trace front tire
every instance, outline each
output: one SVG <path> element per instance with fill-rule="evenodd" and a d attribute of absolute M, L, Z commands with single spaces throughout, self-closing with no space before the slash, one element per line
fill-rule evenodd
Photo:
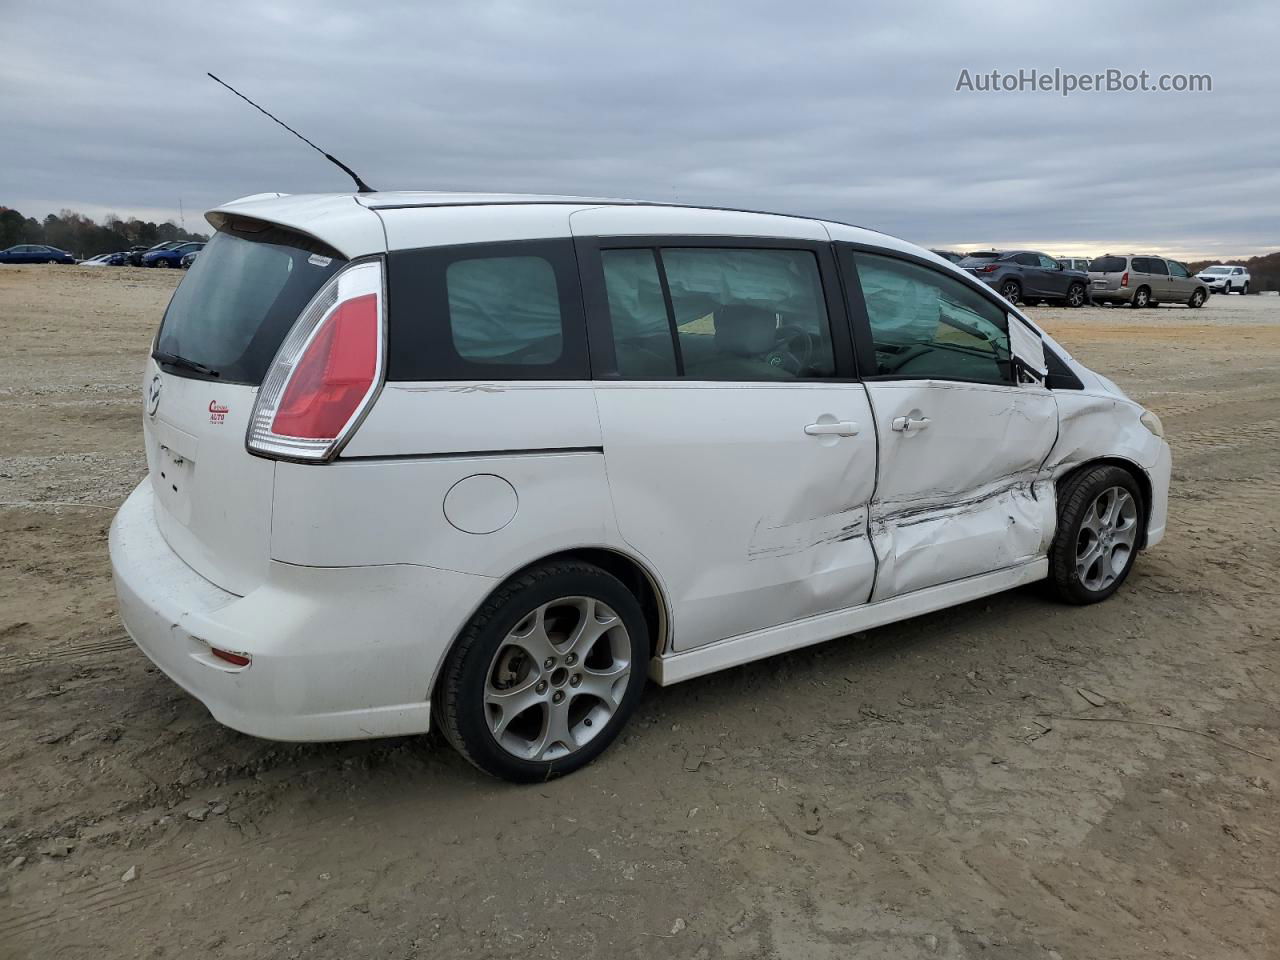
<path fill-rule="evenodd" d="M 1230 295 L 1232 291 L 1232 286 L 1229 280 L 1225 285 L 1222 292 L 1227 295 Z"/>
<path fill-rule="evenodd" d="M 510 579 L 489 598 L 463 630 L 442 669 L 435 696 L 436 717 L 447 739 L 475 767 L 493 776 L 515 782 L 542 781 L 578 770 L 603 752 L 616 737 L 636 707 L 644 686 L 650 647 L 646 620 L 635 596 L 616 577 L 589 563 L 567 560 L 539 564 Z"/>
<path fill-rule="evenodd" d="M 1198 288 L 1192 295 L 1188 302 L 1188 306 L 1194 309 L 1202 307 L 1206 299 L 1206 291 L 1202 288 Z"/>
<path fill-rule="evenodd" d="M 1116 465 L 1101 465 L 1083 470 L 1068 480 L 1059 493 L 1058 527 L 1049 553 L 1051 586 L 1062 601 L 1081 605 L 1099 602 L 1111 596 L 1129 575 L 1139 549 L 1144 512 L 1141 492 L 1132 474 Z"/>
<path fill-rule="evenodd" d="M 1085 289 L 1082 283 L 1072 283 L 1067 290 L 1066 303 L 1069 307 L 1076 308 L 1082 307 L 1085 302 Z"/>

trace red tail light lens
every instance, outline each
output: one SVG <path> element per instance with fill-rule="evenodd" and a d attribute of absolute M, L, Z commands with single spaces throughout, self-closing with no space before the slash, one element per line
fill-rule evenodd
<path fill-rule="evenodd" d="M 326 460 L 334 456 L 353 430 L 381 386 L 384 360 L 384 327 L 383 268 L 380 260 L 357 261 L 336 274 L 317 294 L 290 331 L 266 375 L 250 420 L 247 447 L 253 453 L 305 460 Z"/>
<path fill-rule="evenodd" d="M 1127 287 L 1129 284 L 1129 274 L 1126 270 L 1122 275 L 1120 282 L 1120 287 Z"/>
<path fill-rule="evenodd" d="M 980 272 L 985 273 L 991 273 L 995 272 L 998 268 L 996 264 L 988 264 L 980 269 Z"/>
<path fill-rule="evenodd" d="M 340 433 L 372 386 L 377 373 L 379 338 L 378 296 L 366 294 L 339 304 L 310 343 L 290 378 L 272 425 L 272 433 L 283 436 L 318 439 L 332 439 Z"/>

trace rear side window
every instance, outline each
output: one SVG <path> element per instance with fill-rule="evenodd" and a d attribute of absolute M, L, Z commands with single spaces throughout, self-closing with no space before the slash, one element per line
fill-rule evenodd
<path fill-rule="evenodd" d="M 287 332 L 322 285 L 346 262 L 334 251 L 294 233 L 263 224 L 251 224 L 235 232 L 219 232 L 207 243 L 175 292 L 166 311 L 156 343 L 157 352 L 178 356 L 213 370 L 223 382 L 259 385 Z M 172 367 L 173 374 L 195 376 L 183 367 Z"/>
<path fill-rule="evenodd" d="M 672 377 L 717 381 L 779 381 L 832 377 L 836 374 L 834 350 L 818 260 L 813 251 L 796 249 L 670 247 L 658 249 L 620 249 L 601 252 L 618 373 L 626 379 L 668 379 Z"/>
<path fill-rule="evenodd" d="M 449 264 L 445 272 L 448 301 L 448 317 L 453 346 L 459 357 L 469 362 L 503 365 L 544 365 L 552 363 L 561 356 L 563 342 L 562 319 L 554 270 L 547 260 L 534 256 L 482 257 L 462 259 Z"/>
<path fill-rule="evenodd" d="M 1093 259 L 1089 264 L 1089 268 L 1090 272 L 1104 273 L 1116 273 L 1125 271 L 1127 268 L 1127 262 L 1124 257 L 1114 256 L 1104 256 Z"/>
<path fill-rule="evenodd" d="M 1146 257 L 1133 257 L 1131 261 L 1133 271 L 1139 273 L 1149 273 L 1153 272 L 1151 264 L 1151 259 Z"/>
<path fill-rule="evenodd" d="M 1160 275 L 1169 275 L 1169 270 L 1164 260 L 1159 258 L 1148 258 L 1149 268 L 1149 273 Z"/>
<path fill-rule="evenodd" d="M 572 240 L 558 239 L 428 248 L 392 252 L 388 257 L 388 379 L 393 381 L 550 379 L 588 379 L 585 325 Z"/>

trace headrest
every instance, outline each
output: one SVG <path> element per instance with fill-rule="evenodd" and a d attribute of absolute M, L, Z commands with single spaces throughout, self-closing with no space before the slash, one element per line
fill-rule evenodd
<path fill-rule="evenodd" d="M 775 344 L 777 323 L 776 316 L 772 311 L 754 305 L 738 303 L 724 306 L 715 311 L 715 343 L 719 353 L 743 356 L 759 356 L 769 352 Z"/>

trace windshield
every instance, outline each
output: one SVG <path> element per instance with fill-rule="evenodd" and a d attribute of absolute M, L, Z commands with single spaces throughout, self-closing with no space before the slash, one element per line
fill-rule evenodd
<path fill-rule="evenodd" d="M 1209 274 L 1229 274 L 1231 268 L 1223 266 L 1214 266 L 1205 270 L 1204 273 Z"/>
<path fill-rule="evenodd" d="M 1091 261 L 1089 266 L 1090 272 L 1103 273 L 1122 272 L 1127 269 L 1126 257 L 1114 256 L 1104 256 L 1096 258 Z"/>
<path fill-rule="evenodd" d="M 252 235 L 219 232 L 206 244 L 170 300 L 156 343 L 156 352 L 190 362 L 174 366 L 186 376 L 206 367 L 206 374 L 228 382 L 258 385 L 289 329 L 319 288 L 345 263 L 335 252 L 296 234 L 263 225 L 260 232 Z"/>

